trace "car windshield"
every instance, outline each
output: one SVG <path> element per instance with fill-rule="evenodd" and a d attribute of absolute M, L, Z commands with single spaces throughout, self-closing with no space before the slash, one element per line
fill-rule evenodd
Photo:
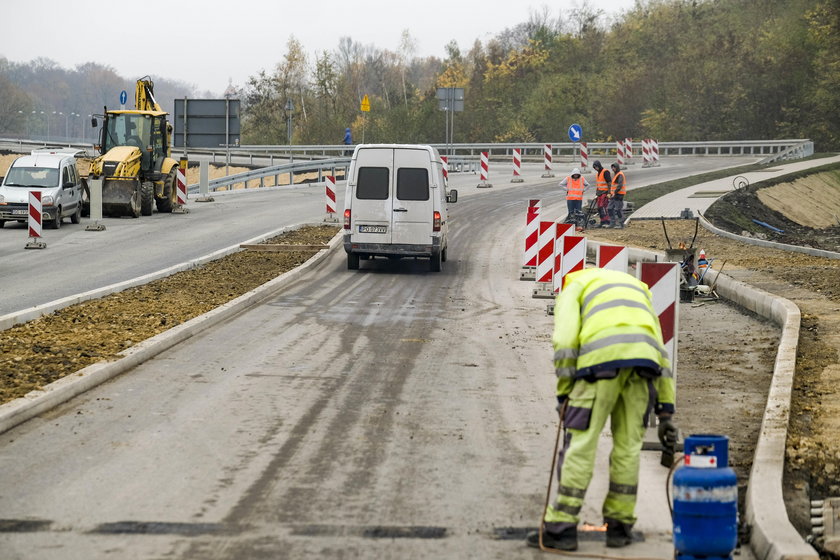
<path fill-rule="evenodd" d="M 116 146 L 135 146 L 144 151 L 150 142 L 152 120 L 150 115 L 124 113 L 126 114 L 113 114 L 108 116 L 103 142 L 103 153 Z"/>
<path fill-rule="evenodd" d="M 43 187 L 50 188 L 58 186 L 58 180 L 59 178 L 58 169 L 53 168 L 33 167 L 17 167 L 13 166 L 9 171 L 5 181 L 5 186 L 14 187 Z"/>

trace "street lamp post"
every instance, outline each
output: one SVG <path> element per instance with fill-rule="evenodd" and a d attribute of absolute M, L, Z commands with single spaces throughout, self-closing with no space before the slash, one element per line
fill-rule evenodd
<path fill-rule="evenodd" d="M 293 155 L 291 150 L 292 138 L 292 117 L 294 109 L 294 105 L 291 99 L 289 98 L 286 103 L 285 108 L 287 116 L 287 133 L 289 149 L 290 159 L 290 163 L 293 163 L 294 161 Z"/>

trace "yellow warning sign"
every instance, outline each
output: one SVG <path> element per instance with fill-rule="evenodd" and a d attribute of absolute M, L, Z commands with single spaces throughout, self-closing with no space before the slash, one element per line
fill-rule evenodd
<path fill-rule="evenodd" d="M 361 111 L 365 112 L 369 112 L 370 110 L 370 102 L 367 94 L 365 94 L 361 102 L 361 108 L 360 106 Z"/>

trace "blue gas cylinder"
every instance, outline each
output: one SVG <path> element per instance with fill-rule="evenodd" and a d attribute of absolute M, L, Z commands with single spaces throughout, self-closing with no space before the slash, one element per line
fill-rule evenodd
<path fill-rule="evenodd" d="M 684 443 L 685 463 L 673 473 L 673 534 L 677 560 L 695 560 L 730 559 L 737 545 L 738 531 L 738 515 L 737 510 L 738 494 L 736 473 L 728 465 L 728 437 L 719 435 L 701 434 L 686 437 Z"/>

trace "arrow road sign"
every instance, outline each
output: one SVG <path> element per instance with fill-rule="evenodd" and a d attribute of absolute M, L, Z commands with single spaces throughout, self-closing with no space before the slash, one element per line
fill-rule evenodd
<path fill-rule="evenodd" d="M 582 138 L 582 127 L 578 124 L 572 124 L 569 128 L 568 132 L 570 140 L 574 142 L 579 142 Z"/>

